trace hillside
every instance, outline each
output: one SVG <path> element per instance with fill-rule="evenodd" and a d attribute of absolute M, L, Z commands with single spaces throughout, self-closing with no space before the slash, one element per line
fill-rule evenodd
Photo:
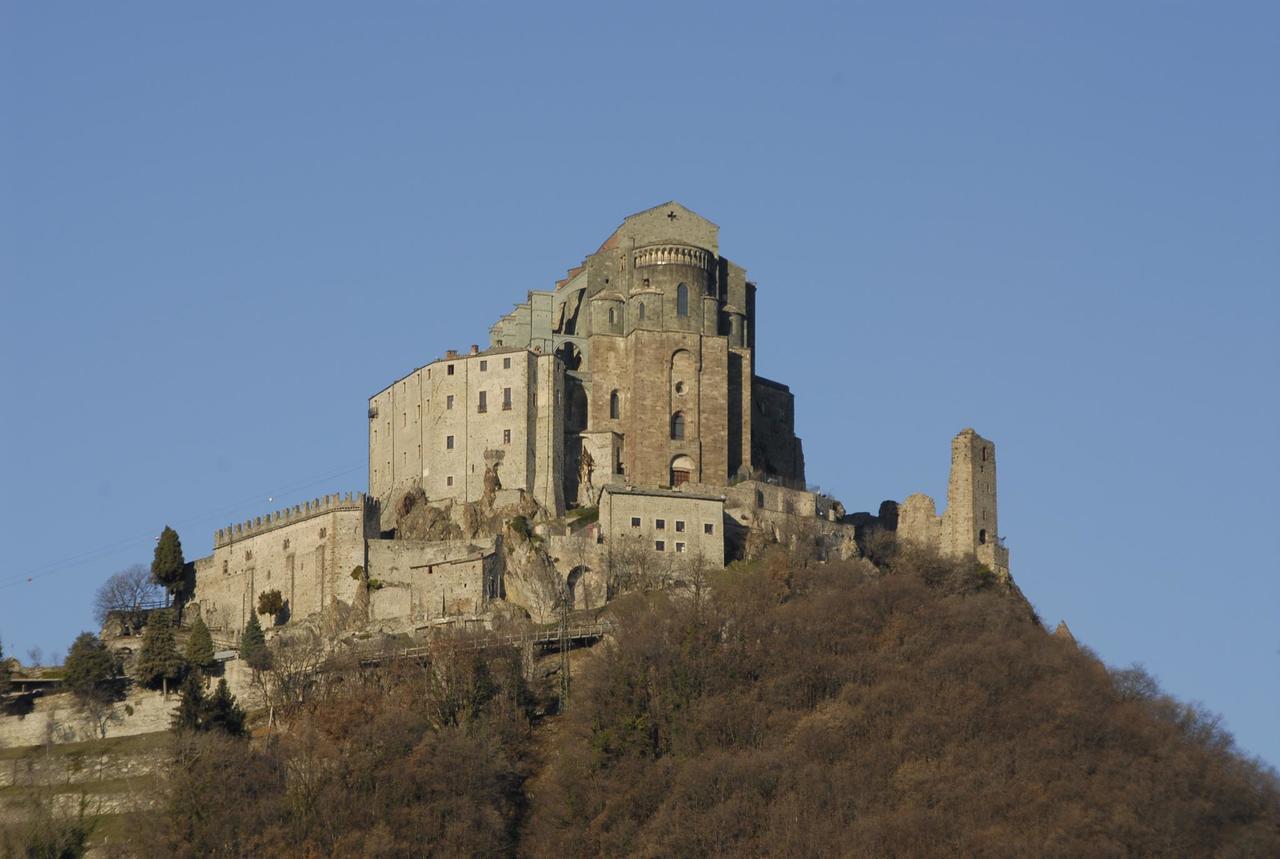
<path fill-rule="evenodd" d="M 1048 634 L 1018 591 L 981 567 L 901 554 L 882 563 L 804 564 L 776 551 L 761 561 L 724 571 L 690 592 L 631 594 L 608 608 L 616 633 L 602 644 L 575 653 L 571 706 L 556 716 L 556 657 L 529 665 L 516 651 L 476 651 L 459 640 L 426 666 L 402 662 L 380 671 L 337 666 L 295 708 L 278 714 L 287 727 L 247 741 L 205 736 L 180 742 L 177 763 L 159 789 L 160 810 L 137 832 L 138 855 L 217 856 L 972 856 L 1280 856 L 1280 793 L 1274 773 L 1240 756 L 1210 714 L 1167 698 L 1141 670 L 1111 671 L 1068 637 Z"/>

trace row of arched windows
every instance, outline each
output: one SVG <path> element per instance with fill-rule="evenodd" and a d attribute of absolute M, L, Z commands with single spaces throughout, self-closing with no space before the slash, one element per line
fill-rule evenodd
<path fill-rule="evenodd" d="M 687 284 L 681 283 L 677 286 L 676 299 L 676 314 L 680 317 L 687 317 L 689 313 L 689 290 Z M 646 311 L 644 302 L 637 302 L 637 318 L 641 321 L 646 320 Z M 615 308 L 609 307 L 608 312 L 608 322 L 611 326 L 617 324 L 617 314 Z"/>

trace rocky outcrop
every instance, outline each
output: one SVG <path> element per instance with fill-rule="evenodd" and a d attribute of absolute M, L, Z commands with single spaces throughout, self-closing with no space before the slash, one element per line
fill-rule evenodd
<path fill-rule="evenodd" d="M 525 517 L 514 517 L 503 526 L 504 580 L 507 601 L 525 608 L 534 622 L 541 623 L 553 620 L 564 585 L 542 538 L 532 534 Z"/>

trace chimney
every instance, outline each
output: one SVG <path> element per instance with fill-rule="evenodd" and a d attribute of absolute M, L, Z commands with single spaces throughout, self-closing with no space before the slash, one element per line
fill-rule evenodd
<path fill-rule="evenodd" d="M 470 354 L 474 356 L 479 354 L 479 346 L 476 344 L 472 344 L 470 348 Z"/>
<path fill-rule="evenodd" d="M 457 358 L 458 354 L 456 350 L 446 350 L 446 358 L 449 359 Z"/>

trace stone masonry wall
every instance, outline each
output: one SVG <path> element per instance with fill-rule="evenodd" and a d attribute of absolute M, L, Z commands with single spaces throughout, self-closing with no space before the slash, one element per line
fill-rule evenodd
<path fill-rule="evenodd" d="M 277 526 L 275 514 L 255 521 L 257 525 L 224 529 L 216 535 L 214 553 L 195 562 L 196 581 L 193 602 L 216 637 L 223 641 L 237 639 L 263 591 L 278 589 L 286 600 L 291 621 L 319 612 L 334 599 L 349 604 L 354 600 L 357 584 L 349 575 L 355 566 L 365 564 L 364 537 L 365 508 L 363 495 L 353 501 L 331 500 L 327 504 L 319 501 L 290 511 L 292 517 Z"/>

